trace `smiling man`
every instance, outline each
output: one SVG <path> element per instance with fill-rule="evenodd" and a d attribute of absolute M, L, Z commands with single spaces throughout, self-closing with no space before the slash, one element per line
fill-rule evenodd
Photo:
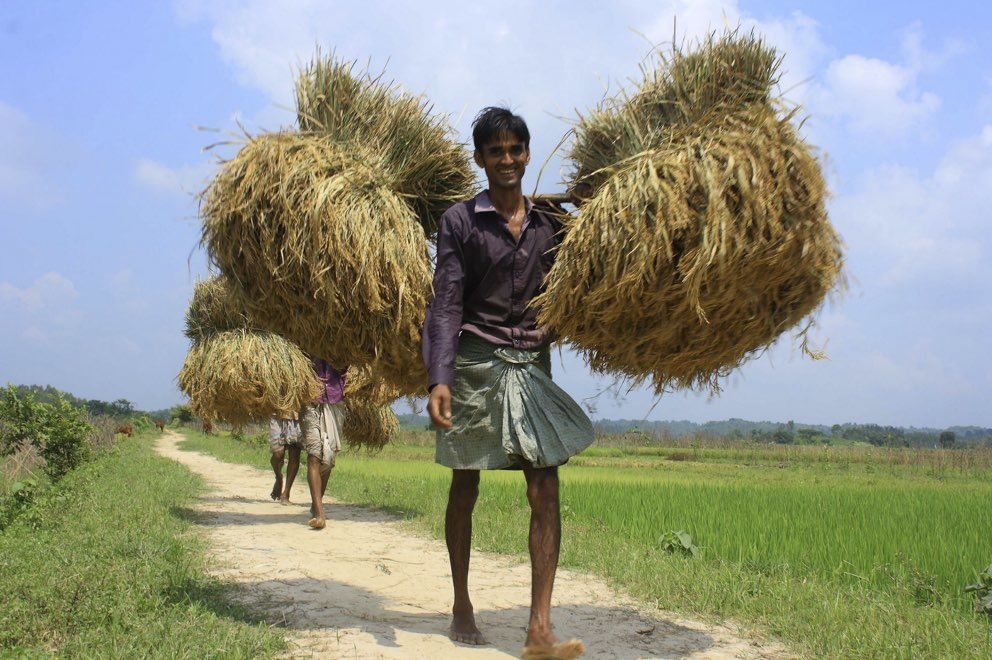
<path fill-rule="evenodd" d="M 551 380 L 548 330 L 537 326 L 537 310 L 529 304 L 542 289 L 561 237 L 562 226 L 554 212 L 535 205 L 521 191 L 522 178 L 530 158 L 528 129 L 523 119 L 504 108 L 488 107 L 473 122 L 474 158 L 488 179 L 488 190 L 447 210 L 440 220 L 433 299 L 428 310 L 424 333 L 424 354 L 431 389 L 428 410 L 437 429 L 436 462 L 453 469 L 445 526 L 455 598 L 450 637 L 469 645 L 487 643 L 476 623 L 468 587 L 473 512 L 482 469 L 522 469 L 531 511 L 529 545 L 532 567 L 531 609 L 524 657 L 574 658 L 584 651 L 577 640 L 561 643 L 551 629 L 550 602 L 558 560 L 561 536 L 558 467 L 593 441 L 592 424 L 576 403 Z"/>

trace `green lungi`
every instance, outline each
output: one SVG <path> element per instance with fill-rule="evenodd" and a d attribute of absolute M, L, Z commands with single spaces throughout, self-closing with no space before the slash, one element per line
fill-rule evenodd
<path fill-rule="evenodd" d="M 454 469 L 499 469 L 520 467 L 527 463 L 537 468 L 561 465 L 590 445 L 595 438 L 592 423 L 576 402 L 551 380 L 550 349 L 526 350 L 495 346 L 467 332 L 460 336 L 452 388 L 452 429 L 438 429 L 436 437 L 436 462 Z"/>

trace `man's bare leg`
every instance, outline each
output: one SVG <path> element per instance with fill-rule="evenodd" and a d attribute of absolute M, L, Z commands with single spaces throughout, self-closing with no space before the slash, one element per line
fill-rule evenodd
<path fill-rule="evenodd" d="M 470 560 L 472 528 L 472 515 L 478 495 L 480 475 L 478 470 L 453 470 L 445 521 L 445 537 L 450 560 L 454 593 L 453 615 L 449 635 L 453 641 L 476 645 L 480 645 L 488 643 L 476 625 L 473 606 L 468 593 L 468 576 Z"/>
<path fill-rule="evenodd" d="M 572 658 L 582 654 L 584 647 L 577 639 L 562 643 L 553 632 L 550 617 L 551 598 L 559 557 L 561 534 L 558 473 L 556 467 L 536 468 L 525 466 L 524 471 L 527 484 L 527 495 L 531 510 L 529 537 L 529 547 L 532 569 L 531 609 L 524 657 L 529 657 L 527 651 L 531 651 L 535 657 Z"/>
<path fill-rule="evenodd" d="M 326 465 L 322 464 L 321 479 L 321 498 L 322 500 L 325 493 L 329 482 L 329 478 L 332 470 L 334 466 L 333 459 L 331 465 Z"/>
<path fill-rule="evenodd" d="M 308 523 L 311 528 L 319 530 L 326 526 L 326 519 L 322 503 L 323 493 L 329 473 L 318 456 L 308 455 L 307 466 L 307 473 L 309 489 L 311 497 L 311 511 L 312 517 Z"/>
<path fill-rule="evenodd" d="M 290 504 L 290 493 L 300 466 L 300 455 L 301 451 L 300 447 L 288 446 L 288 459 L 285 482 L 280 499 L 280 504 Z"/>
<path fill-rule="evenodd" d="M 270 459 L 270 464 L 273 469 L 275 476 L 275 482 L 272 490 L 270 494 L 271 499 L 276 500 L 280 498 L 283 488 L 283 481 L 282 470 L 285 454 L 285 449 L 283 448 L 276 451 L 272 451 Z"/>

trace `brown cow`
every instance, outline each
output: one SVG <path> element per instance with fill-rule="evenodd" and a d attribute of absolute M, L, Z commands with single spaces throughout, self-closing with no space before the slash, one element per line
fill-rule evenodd
<path fill-rule="evenodd" d="M 203 432 L 207 435 L 212 435 L 213 428 L 210 419 L 204 419 L 202 423 L 202 428 Z"/>
<path fill-rule="evenodd" d="M 131 423 L 121 424 L 115 431 L 115 434 L 122 434 L 132 437 L 133 433 L 133 427 Z"/>
<path fill-rule="evenodd" d="M 160 432 L 164 432 L 165 424 L 166 423 L 162 420 L 160 419 L 155 421 L 155 425 Z"/>

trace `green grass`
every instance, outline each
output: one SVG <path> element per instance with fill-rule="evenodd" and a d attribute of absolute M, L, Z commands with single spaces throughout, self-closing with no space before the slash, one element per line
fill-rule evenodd
<path fill-rule="evenodd" d="M 0 647 L 3 657 L 53 655 L 72 657 L 263 657 L 275 655 L 286 646 L 280 634 L 229 604 L 229 588 L 206 576 L 205 544 L 190 529 L 181 512 L 202 489 L 202 482 L 181 465 L 152 454 L 149 435 L 127 440 L 71 473 L 0 534 L 0 593 L 4 594 L 0 615 Z"/>
<path fill-rule="evenodd" d="M 974 600 L 961 589 L 992 560 L 988 529 L 992 514 L 992 479 L 969 458 L 924 457 L 914 463 L 873 450 L 831 448 L 830 454 L 793 452 L 784 463 L 777 448 L 734 462 L 735 450 L 710 449 L 672 462 L 662 453 L 595 449 L 562 470 L 564 535 L 562 564 L 595 572 L 662 607 L 707 617 L 732 617 L 751 628 L 781 638 L 802 655 L 857 657 L 992 657 L 992 631 L 989 620 L 970 611 Z M 341 455 L 329 488 L 333 497 L 392 510 L 416 525 L 440 538 L 449 472 L 432 464 L 430 447 L 397 446 L 374 458 L 348 453 Z M 524 557 L 526 552 L 527 508 L 520 473 L 485 473 L 476 517 L 474 546 Z M 224 458 L 266 467 L 267 451 L 222 438 L 200 438 L 186 443 Z M 686 529 L 703 551 L 695 560 L 668 555 L 658 548 L 658 538 L 665 530 Z"/>

